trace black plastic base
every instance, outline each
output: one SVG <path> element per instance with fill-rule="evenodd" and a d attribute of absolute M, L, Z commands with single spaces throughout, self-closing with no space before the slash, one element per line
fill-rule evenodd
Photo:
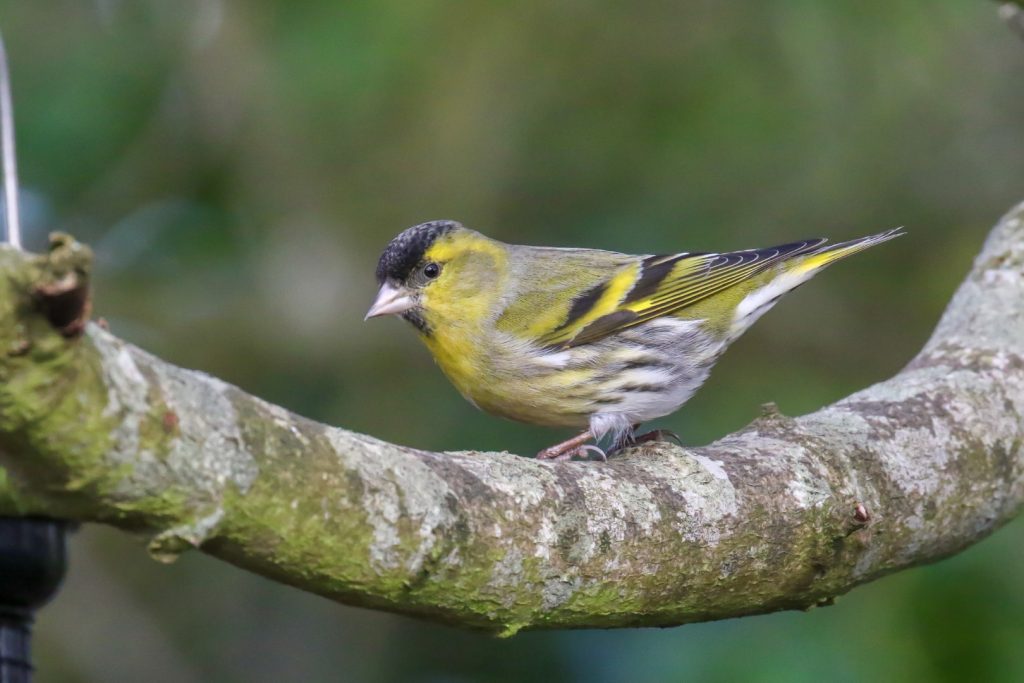
<path fill-rule="evenodd" d="M 30 637 L 34 611 L 55 595 L 66 572 L 66 532 L 69 525 L 64 521 L 36 518 L 0 518 L 0 683 L 28 683 L 31 679 Z"/>

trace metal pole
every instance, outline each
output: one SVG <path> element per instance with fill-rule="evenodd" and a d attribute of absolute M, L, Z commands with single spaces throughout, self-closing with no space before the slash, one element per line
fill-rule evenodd
<path fill-rule="evenodd" d="M 0 517 L 0 683 L 30 683 L 33 669 L 30 654 L 31 625 L 35 611 L 56 593 L 66 571 L 66 522 L 40 518 L 16 518 Z M 9 74 L 5 49 L 0 35 L 0 154 L 2 162 L 7 240 L 17 249 L 21 249 L 17 174 L 14 141 L 14 124 Z"/>
<path fill-rule="evenodd" d="M 3 178 L 5 205 L 5 219 L 7 231 L 7 241 L 15 248 L 20 250 L 22 246 L 21 238 L 16 153 L 14 131 L 14 117 L 7 54 L 2 35 L 0 33 L 0 148 L 2 155 Z"/>

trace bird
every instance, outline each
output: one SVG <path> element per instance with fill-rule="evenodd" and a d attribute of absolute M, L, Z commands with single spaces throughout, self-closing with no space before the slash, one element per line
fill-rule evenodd
<path fill-rule="evenodd" d="M 435 220 L 409 227 L 389 242 L 380 257 L 375 272 L 379 290 L 364 319 L 397 314 L 412 325 L 445 375 L 469 402 L 487 413 L 530 424 L 583 429 L 577 436 L 538 452 L 539 460 L 599 459 L 639 443 L 677 436 L 663 430 L 637 435 L 640 424 L 676 412 L 705 382 L 724 350 L 785 295 L 836 261 L 905 234 L 901 228 L 831 245 L 825 238 L 806 239 L 767 248 L 732 251 L 634 255 L 597 249 L 515 245 L 492 239 L 453 220 Z"/>

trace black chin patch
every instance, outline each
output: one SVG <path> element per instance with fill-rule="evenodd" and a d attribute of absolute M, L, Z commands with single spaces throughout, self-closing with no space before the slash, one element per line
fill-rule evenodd
<path fill-rule="evenodd" d="M 414 308 L 402 313 L 402 317 L 409 322 L 421 333 L 426 336 L 431 336 L 432 330 L 422 315 L 420 309 Z"/>
<path fill-rule="evenodd" d="M 386 247 L 379 260 L 376 271 L 377 282 L 383 284 L 388 279 L 398 282 L 404 282 L 411 272 L 423 258 L 424 254 L 439 237 L 461 226 L 458 222 L 448 220 L 437 220 L 424 223 L 408 228 L 393 239 Z"/>

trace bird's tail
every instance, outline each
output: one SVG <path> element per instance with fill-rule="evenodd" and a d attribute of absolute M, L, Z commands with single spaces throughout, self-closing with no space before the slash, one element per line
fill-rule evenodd
<path fill-rule="evenodd" d="M 797 272 L 809 273 L 819 270 L 836 261 L 864 250 L 881 243 L 905 234 L 901 226 L 884 232 L 837 244 L 824 246 L 806 255 L 794 265 Z"/>

